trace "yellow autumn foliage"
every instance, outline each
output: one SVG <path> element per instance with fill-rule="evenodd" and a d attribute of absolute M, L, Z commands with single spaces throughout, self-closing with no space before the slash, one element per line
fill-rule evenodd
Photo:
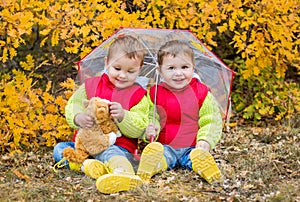
<path fill-rule="evenodd" d="M 292 71 L 300 72 L 299 35 L 300 29 L 299 0 L 189 0 L 156 0 L 152 1 L 144 0 L 119 0 L 111 1 L 89 0 L 76 1 L 60 0 L 6 0 L 0 2 L 0 73 L 2 98 L 1 103 L 1 116 L 5 117 L 1 122 L 1 132 L 0 141 L 1 151 L 13 151 L 29 145 L 53 145 L 55 141 L 64 139 L 70 130 L 64 121 L 63 108 L 67 99 L 73 92 L 75 84 L 68 78 L 64 84 L 64 95 L 53 95 L 48 85 L 44 88 L 35 87 L 37 80 L 43 81 L 45 77 L 43 73 L 52 71 L 52 77 L 63 68 L 70 68 L 75 61 L 83 57 L 104 40 L 111 36 L 120 26 L 127 27 L 181 29 L 189 29 L 210 49 L 217 51 L 220 57 L 237 73 L 233 85 L 232 100 L 234 109 L 243 113 L 244 118 L 257 120 L 267 117 L 273 117 L 277 120 L 299 116 L 300 100 L 299 84 L 286 79 L 287 73 Z M 12 68 L 22 70 L 24 74 L 19 71 L 12 72 Z M 51 118 L 55 118 L 57 122 L 53 123 Z M 36 136 L 42 134 L 42 139 Z"/>
<path fill-rule="evenodd" d="M 48 83 L 45 92 L 41 91 L 41 89 L 33 87 L 32 79 L 28 78 L 22 71 L 13 70 L 12 72 L 15 76 L 15 78 L 11 78 L 7 77 L 1 80 L 0 95 L 1 99 L 0 106 L 0 112 L 1 116 L 0 125 L 0 153 L 5 152 L 9 152 L 13 153 L 20 150 L 20 149 L 36 147 L 43 145 L 50 146 L 54 146 L 58 140 L 65 140 L 69 139 L 73 132 L 68 126 L 64 117 L 64 110 L 68 97 L 64 95 L 60 95 L 55 98 L 48 92 L 51 88 L 51 82 Z M 61 85 L 66 87 L 66 92 L 71 91 L 73 92 L 75 86 L 73 82 L 67 82 Z"/>
<path fill-rule="evenodd" d="M 254 58 L 255 62 L 251 68 L 258 67 L 250 74 L 256 75 L 265 67 L 265 63 L 270 64 L 275 61 L 277 65 L 275 69 L 278 77 L 283 77 L 288 65 L 292 64 L 299 69 L 299 41 L 296 37 L 299 32 L 300 17 L 297 13 L 299 5 L 297 0 L 286 1 L 282 0 L 264 0 L 258 1 L 250 0 L 246 1 L 196 0 L 189 1 L 185 0 L 175 1 L 166 0 L 158 1 L 100 1 L 88 0 L 71 3 L 66 0 L 57 1 L 53 0 L 42 1 L 9 0 L 1 2 L 3 8 L 0 12 L 2 16 L 0 34 L 6 38 L 0 42 L 1 52 L 1 61 L 4 62 L 17 56 L 17 48 L 23 43 L 29 42 L 26 37 L 32 33 L 32 27 L 38 26 L 41 41 L 40 45 L 44 46 L 47 40 L 50 41 L 51 46 L 61 45 L 67 53 L 85 55 L 91 50 L 86 48 L 91 43 L 95 46 L 108 37 L 121 26 L 130 27 L 141 27 L 145 28 L 154 27 L 174 29 L 191 29 L 199 39 L 204 41 L 208 46 L 217 47 L 218 45 L 214 38 L 218 33 L 218 35 L 231 33 L 233 45 L 246 61 Z M 140 8 L 135 11 L 127 11 L 136 7 Z M 126 4 L 133 4 L 129 9 Z M 246 79 L 251 75 L 245 74 Z"/>

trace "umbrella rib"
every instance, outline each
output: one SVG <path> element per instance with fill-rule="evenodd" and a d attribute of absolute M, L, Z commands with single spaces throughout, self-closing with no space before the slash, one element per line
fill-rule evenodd
<path fill-rule="evenodd" d="M 155 128 L 156 122 L 156 111 L 157 111 L 156 107 L 157 101 L 157 97 L 158 83 L 158 76 L 159 76 L 156 72 L 155 90 L 154 99 L 154 107 L 153 122 Z"/>

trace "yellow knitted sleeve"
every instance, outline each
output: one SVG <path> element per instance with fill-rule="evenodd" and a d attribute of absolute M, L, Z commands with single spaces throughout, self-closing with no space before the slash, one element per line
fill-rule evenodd
<path fill-rule="evenodd" d="M 198 122 L 200 129 L 198 130 L 197 137 L 197 142 L 201 140 L 203 140 L 209 143 L 210 144 L 210 148 L 213 149 L 220 139 L 222 134 L 222 119 L 217 102 L 216 101 L 212 94 L 209 92 L 202 105 L 202 106 L 199 111 L 199 118 Z"/>
<path fill-rule="evenodd" d="M 86 91 L 85 89 L 85 85 L 83 84 L 75 91 L 68 101 L 66 106 L 65 109 L 65 115 L 67 123 L 73 128 L 79 128 L 74 122 L 74 118 L 77 114 L 82 113 L 85 111 L 84 105 L 83 104 L 83 100 L 87 99 Z"/>
<path fill-rule="evenodd" d="M 145 129 L 149 123 L 148 117 L 149 109 L 149 104 L 145 95 L 142 100 L 136 105 L 132 107 L 129 111 L 125 110 L 125 114 L 124 118 L 121 122 L 117 122 L 118 128 L 119 128 L 121 133 L 127 137 L 132 138 L 139 138 L 144 133 Z"/>

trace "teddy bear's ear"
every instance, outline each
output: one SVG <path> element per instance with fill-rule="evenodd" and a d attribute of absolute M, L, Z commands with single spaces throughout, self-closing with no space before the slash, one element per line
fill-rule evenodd
<path fill-rule="evenodd" d="M 85 107 L 86 109 L 89 104 L 89 100 L 85 99 L 83 102 L 84 107 Z"/>

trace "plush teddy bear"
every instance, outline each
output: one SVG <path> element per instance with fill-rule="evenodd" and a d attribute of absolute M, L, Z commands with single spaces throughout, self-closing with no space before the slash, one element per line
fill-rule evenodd
<path fill-rule="evenodd" d="M 116 142 L 116 138 L 120 136 L 120 133 L 113 119 L 109 112 L 108 100 L 105 100 L 98 97 L 94 97 L 89 100 L 84 100 L 84 105 L 86 109 L 86 113 L 90 116 L 94 118 L 95 124 L 90 128 L 80 128 L 76 136 L 75 143 L 75 149 L 68 147 L 63 150 L 63 156 L 70 162 L 78 163 L 82 163 L 88 156 L 97 154 L 108 148 L 108 147 Z"/>

